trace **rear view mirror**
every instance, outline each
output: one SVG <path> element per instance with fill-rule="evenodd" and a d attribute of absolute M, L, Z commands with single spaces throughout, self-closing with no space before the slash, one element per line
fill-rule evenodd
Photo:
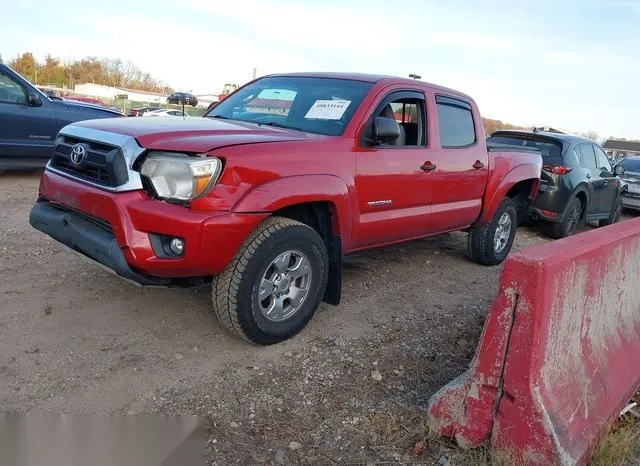
<path fill-rule="evenodd" d="M 395 119 L 382 117 L 379 116 L 374 118 L 373 138 L 381 143 L 391 143 L 400 137 L 400 127 L 398 123 Z"/>
<path fill-rule="evenodd" d="M 42 105 L 42 101 L 40 97 L 37 93 L 33 92 L 30 92 L 28 96 L 28 103 L 29 105 L 34 107 L 38 107 Z"/>
<path fill-rule="evenodd" d="M 624 174 L 625 170 L 623 166 L 619 165 L 615 165 L 617 166 L 614 166 L 614 173 L 616 176 L 620 176 Z"/>

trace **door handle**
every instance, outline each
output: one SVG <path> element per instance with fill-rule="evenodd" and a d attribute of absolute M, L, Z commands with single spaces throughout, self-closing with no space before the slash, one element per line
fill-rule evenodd
<path fill-rule="evenodd" d="M 591 178 L 591 174 L 587 173 L 586 176 L 587 179 L 590 179 Z"/>
<path fill-rule="evenodd" d="M 431 163 L 431 161 L 427 161 L 419 168 L 424 171 L 431 171 L 436 169 L 436 165 Z"/>
<path fill-rule="evenodd" d="M 480 169 L 485 167 L 484 163 L 483 163 L 478 160 L 473 164 L 473 168 L 476 169 Z"/>

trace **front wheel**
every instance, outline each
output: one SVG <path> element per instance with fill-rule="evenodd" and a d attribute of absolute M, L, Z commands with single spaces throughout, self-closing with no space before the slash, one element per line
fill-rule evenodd
<path fill-rule="evenodd" d="M 513 243 L 518 223 L 518 215 L 516 203 L 511 198 L 505 198 L 500 205 L 489 223 L 482 226 L 472 228 L 468 235 L 468 250 L 470 258 L 475 262 L 485 265 L 496 265 L 502 263 L 509 253 Z"/>
<path fill-rule="evenodd" d="M 212 285 L 213 308 L 220 322 L 231 333 L 253 343 L 266 345 L 286 340 L 301 331 L 311 319 L 319 306 L 327 285 L 329 261 L 325 244 L 317 232 L 303 223 L 286 218 L 272 217 L 259 226 L 246 240 L 226 270 L 214 278 Z"/>

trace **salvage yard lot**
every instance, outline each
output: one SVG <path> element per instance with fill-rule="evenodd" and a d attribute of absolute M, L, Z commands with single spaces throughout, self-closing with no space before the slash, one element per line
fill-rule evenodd
<path fill-rule="evenodd" d="M 465 369 L 474 353 L 486 313 L 495 294 L 500 267 L 482 267 L 466 260 L 466 235 L 457 233 L 348 257 L 345 264 L 343 302 L 339 307 L 322 306 L 306 330 L 293 339 L 271 347 L 253 347 L 225 333 L 210 310 L 210 289 L 139 289 L 73 256 L 28 225 L 28 213 L 37 195 L 39 173 L 0 174 L 0 365 L 0 409 L 14 411 L 35 410 L 76 413 L 183 413 L 207 415 L 209 423 L 209 458 L 212 464 L 324 464 L 387 461 L 432 463 L 445 456 L 456 463 L 456 450 L 446 443 L 430 442 L 420 458 L 411 457 L 410 447 L 420 440 L 427 399 L 434 391 Z M 546 241 L 531 229 L 521 228 L 516 236 L 515 249 Z"/>

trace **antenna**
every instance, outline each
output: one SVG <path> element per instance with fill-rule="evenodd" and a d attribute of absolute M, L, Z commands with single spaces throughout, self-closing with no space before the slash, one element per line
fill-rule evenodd
<path fill-rule="evenodd" d="M 421 76 L 416 74 L 409 74 L 409 77 L 415 80 L 417 79 L 421 79 Z"/>

